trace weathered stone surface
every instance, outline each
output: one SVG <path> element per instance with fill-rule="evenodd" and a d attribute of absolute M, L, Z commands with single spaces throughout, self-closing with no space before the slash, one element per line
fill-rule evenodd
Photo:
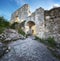
<path fill-rule="evenodd" d="M 45 27 L 47 31 L 48 30 L 46 33 L 46 37 L 50 37 L 48 36 L 54 37 L 56 41 L 60 42 L 60 14 L 59 10 L 60 12 L 60 7 L 56 8 L 54 8 L 48 11 L 45 11 Z M 49 17 L 50 18 L 46 18 L 48 15 Z"/>
<path fill-rule="evenodd" d="M 0 42 L 0 57 L 1 57 L 5 54 L 8 49 L 8 47 Z"/>
<path fill-rule="evenodd" d="M 30 8 L 28 4 L 26 4 L 24 5 L 12 14 L 11 19 L 11 23 L 16 22 L 21 22 L 25 20 L 26 20 L 26 19 L 31 13 L 29 9 Z"/>
<path fill-rule="evenodd" d="M 14 23 L 15 21 L 16 20 L 18 20 L 18 19 L 16 19 L 16 17 L 17 15 L 19 19 L 19 20 L 18 23 L 19 21 L 23 20 L 26 20 L 24 30 L 27 34 L 27 32 L 29 29 L 29 27 L 27 23 L 30 21 L 34 22 L 35 24 L 35 26 L 30 29 L 34 30 L 36 36 L 40 37 L 41 38 L 48 38 L 49 36 L 54 37 L 56 41 L 60 42 L 60 7 L 56 7 L 49 10 L 45 10 L 42 8 L 41 7 L 37 9 L 32 13 L 30 13 L 30 9 L 29 5 L 25 5 L 27 4 L 23 5 L 20 9 L 19 7 L 19 10 L 15 10 L 17 11 L 13 13 L 12 16 L 11 21 L 12 19 Z"/>
<path fill-rule="evenodd" d="M 0 36 L 0 40 L 4 41 L 2 42 L 8 41 L 6 42 L 12 41 L 18 39 L 24 39 L 25 37 L 17 32 L 16 30 L 10 29 L 6 29 Z"/>
<path fill-rule="evenodd" d="M 18 40 L 14 42 L 12 42 L 7 46 L 11 46 L 9 47 L 11 48 L 9 53 L 5 54 L 0 60 L 1 61 L 59 61 L 59 60 L 52 56 L 52 55 L 45 45 L 42 45 L 44 44 L 37 42 L 39 41 L 33 40 L 30 38 L 28 38 L 24 40 Z"/>
<path fill-rule="evenodd" d="M 36 9 L 35 12 L 34 12 L 30 16 L 28 16 L 28 18 L 26 20 L 25 26 L 27 26 L 25 27 L 26 29 L 25 29 L 25 32 L 27 29 L 26 27 L 29 27 L 28 24 L 29 21 L 32 21 L 33 23 L 35 23 L 35 27 L 33 25 L 31 29 L 34 30 L 35 33 L 34 34 L 37 35 L 38 37 L 40 37 L 40 38 L 44 37 L 44 9 L 40 7 L 40 8 Z M 28 29 L 29 30 L 29 29 Z M 27 32 L 26 32 L 27 33 Z"/>

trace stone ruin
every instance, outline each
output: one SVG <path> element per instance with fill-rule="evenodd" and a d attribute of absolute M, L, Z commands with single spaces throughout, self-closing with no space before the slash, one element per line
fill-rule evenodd
<path fill-rule="evenodd" d="M 11 20 L 10 23 L 19 22 L 20 23 L 24 21 L 26 21 L 25 24 L 24 30 L 26 34 L 29 29 L 30 26 L 31 28 L 34 32 L 33 31 L 33 35 L 35 35 L 41 38 L 43 38 L 54 37 L 56 41 L 59 41 L 60 43 L 60 7 L 56 7 L 49 10 L 45 10 L 42 8 L 41 7 L 37 9 L 32 13 L 30 11 L 30 6 L 27 4 L 24 5 L 13 13 L 11 16 Z M 31 25 L 31 23 L 34 24 L 36 25 Z"/>
<path fill-rule="evenodd" d="M 53 8 L 50 10 L 49 11 L 45 10 L 44 17 L 45 15 L 45 28 L 49 31 L 45 32 L 45 36 L 48 37 L 50 36 L 55 38 L 56 41 L 60 41 L 60 7 L 55 7 L 57 8 Z"/>

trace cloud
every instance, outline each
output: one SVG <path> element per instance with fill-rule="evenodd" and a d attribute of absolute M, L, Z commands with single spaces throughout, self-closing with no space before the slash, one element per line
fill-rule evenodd
<path fill-rule="evenodd" d="M 60 4 L 54 4 L 53 7 L 60 7 Z"/>
<path fill-rule="evenodd" d="M 56 3 L 53 3 L 50 8 L 51 10 L 51 8 L 60 7 L 60 4 Z"/>
<path fill-rule="evenodd" d="M 24 0 L 10 0 L 10 2 L 14 2 L 18 5 L 22 5 L 26 3 L 26 1 Z"/>
<path fill-rule="evenodd" d="M 46 10 L 52 9 L 50 8 L 53 6 L 54 2 L 53 0 L 33 0 L 35 2 L 30 4 L 33 4 L 30 6 L 34 8 L 31 8 L 33 12 L 36 8 L 37 8 L 41 7 L 45 9 Z M 33 1 L 31 0 L 29 0 L 31 1 Z"/>
<path fill-rule="evenodd" d="M 16 4 L 19 5 L 25 4 L 25 1 L 23 0 L 15 0 Z"/>
<path fill-rule="evenodd" d="M 46 4 L 45 6 L 44 4 L 44 8 L 48 9 L 49 10 L 52 8 L 56 7 L 60 7 L 60 3 L 53 0 L 45 0 L 44 3 L 46 1 L 45 5 Z"/>

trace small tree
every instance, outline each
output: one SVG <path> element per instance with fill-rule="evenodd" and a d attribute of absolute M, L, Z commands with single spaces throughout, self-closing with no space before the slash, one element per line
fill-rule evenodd
<path fill-rule="evenodd" d="M 1 16 L 0 19 L 0 33 L 2 33 L 3 32 L 5 28 L 9 27 L 9 23 L 5 18 Z"/>
<path fill-rule="evenodd" d="M 4 17 L 0 17 L 0 27 L 9 27 L 9 23 Z"/>

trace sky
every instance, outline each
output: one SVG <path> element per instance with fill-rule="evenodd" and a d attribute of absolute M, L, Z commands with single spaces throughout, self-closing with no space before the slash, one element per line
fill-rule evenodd
<path fill-rule="evenodd" d="M 30 6 L 30 10 L 31 12 L 36 11 L 34 10 L 40 7 L 44 8 L 45 10 L 49 10 L 51 8 L 57 6 L 55 7 L 59 7 L 60 5 L 60 0 L 0 0 L 0 16 L 4 16 L 8 21 L 11 19 L 11 14 L 23 5 L 25 4 L 29 4 Z"/>

